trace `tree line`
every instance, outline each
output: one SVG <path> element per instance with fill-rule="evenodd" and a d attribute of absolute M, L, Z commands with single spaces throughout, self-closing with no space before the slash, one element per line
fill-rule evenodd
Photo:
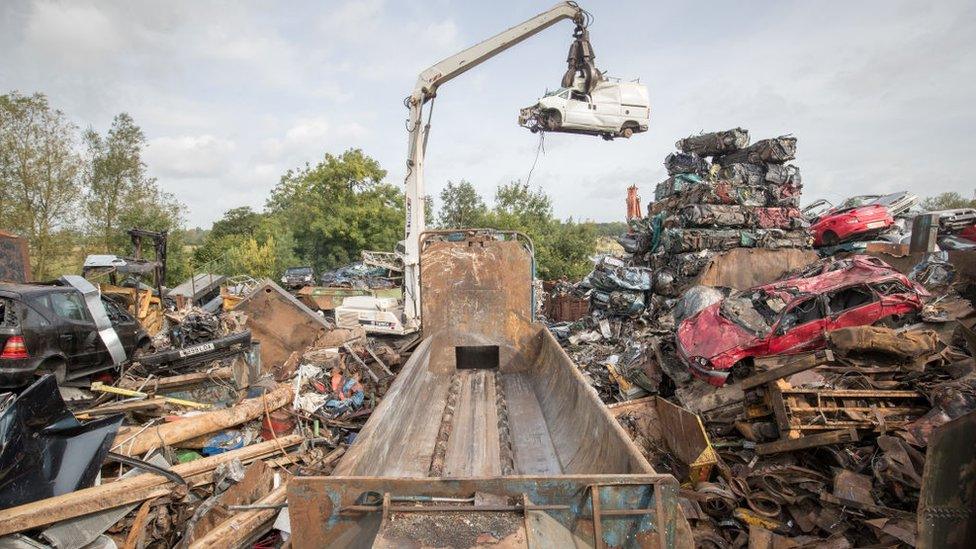
<path fill-rule="evenodd" d="M 147 137 L 127 113 L 118 113 L 105 135 L 91 128 L 80 131 L 61 110 L 54 108 L 43 94 L 25 95 L 12 91 L 0 97 L 0 227 L 25 237 L 29 241 L 33 277 L 41 280 L 56 277 L 68 272 L 77 273 L 77 267 L 85 255 L 91 253 L 129 253 L 131 245 L 126 229 L 136 227 L 152 230 L 171 230 L 181 226 L 186 208 L 175 197 L 161 190 L 156 180 L 148 175 L 142 156 Z M 177 233 L 173 256 L 176 263 L 180 262 L 180 248 Z"/>
<path fill-rule="evenodd" d="M 118 113 L 107 132 L 79 128 L 41 92 L 27 95 L 14 91 L 0 97 L 0 228 L 27 237 L 34 280 L 46 280 L 79 271 L 85 256 L 94 253 L 128 255 L 132 254 L 127 228 L 169 232 L 167 284 L 173 286 L 195 272 L 206 271 L 276 278 L 288 266 L 310 265 L 320 272 L 359 260 L 361 250 L 392 251 L 403 236 L 404 202 L 401 187 L 386 182 L 387 171 L 362 151 L 353 147 L 340 154 L 326 153 L 318 162 L 285 172 L 274 187 L 261 211 L 245 206 L 230 209 L 207 230 L 185 228 L 186 207 L 177 197 L 163 191 L 142 160 L 148 138 L 128 113 Z M 518 181 L 498 186 L 490 208 L 468 181 L 450 182 L 440 195 L 440 206 L 435 213 L 432 199 L 427 201 L 428 224 L 442 228 L 481 227 L 523 231 L 534 240 L 538 275 L 544 278 L 579 277 L 586 273 L 597 237 L 606 227 L 555 218 L 549 196 Z"/>

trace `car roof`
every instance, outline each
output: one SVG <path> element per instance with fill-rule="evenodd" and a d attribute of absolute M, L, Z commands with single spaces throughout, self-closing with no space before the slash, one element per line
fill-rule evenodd
<path fill-rule="evenodd" d="M 49 293 L 53 290 L 64 288 L 70 288 L 51 282 L 53 283 L 39 283 L 35 284 L 17 283 L 0 283 L 0 294 L 9 297 L 13 296 L 17 297 L 21 296 L 36 295 L 45 293 Z"/>
<path fill-rule="evenodd" d="M 863 255 L 856 255 L 841 261 L 845 265 L 840 268 L 836 268 L 820 274 L 808 277 L 783 280 L 759 287 L 768 291 L 779 291 L 792 289 L 805 294 L 818 294 L 857 284 L 872 283 L 902 277 L 902 273 L 889 266 L 876 258 Z"/>

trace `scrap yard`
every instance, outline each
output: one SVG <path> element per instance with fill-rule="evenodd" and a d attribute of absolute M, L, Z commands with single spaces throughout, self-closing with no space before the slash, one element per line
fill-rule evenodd
<path fill-rule="evenodd" d="M 884 167 L 891 180 L 867 187 L 837 182 L 829 147 L 791 127 L 788 116 L 714 111 L 719 127 L 701 129 L 658 110 L 664 72 L 618 77 L 598 68 L 591 30 L 612 33 L 577 3 L 567 0 L 422 69 L 405 100 L 407 153 L 397 182 L 358 146 L 285 171 L 260 210 L 230 203 L 246 195 L 207 187 L 204 163 L 218 137 L 147 139 L 128 113 L 120 113 L 104 137 L 88 122 L 84 131 L 40 93 L 0 95 L 0 549 L 433 548 L 459 547 L 725 549 L 976 548 L 976 202 L 950 189 L 915 186 L 906 166 Z M 427 151 L 452 145 L 432 138 L 432 122 L 462 124 L 454 114 L 434 117 L 434 98 L 453 96 L 453 80 L 494 58 L 529 49 L 521 43 L 560 29 L 566 65 L 535 103 L 497 96 L 515 115 L 508 122 L 534 154 L 526 178 L 498 184 L 491 204 L 464 178 L 440 188 L 438 210 L 428 188 L 443 157 Z M 261 178 L 282 158 L 299 158 L 297 140 L 357 139 L 377 129 L 307 118 L 280 140 L 264 139 Z M 606 222 L 556 217 L 554 205 L 569 199 L 598 202 L 607 194 L 621 214 Z M 226 212 L 207 228 L 188 229 L 181 192 L 194 197 L 200 189 Z M 585 194 L 563 181 L 543 155 L 559 164 L 607 164 Z M 329 12 L 343 26 L 356 19 L 373 39 L 396 32 L 363 23 L 390 6 Z M 599 61 L 629 67 L 620 44 L 641 37 L 617 32 Z M 379 79 L 380 67 L 351 72 L 346 61 L 329 67 L 345 79 Z M 142 151 L 189 143 L 180 153 L 144 157 L 166 168 L 149 173 Z M 171 193 L 159 183 L 186 171 L 194 188 Z M 864 150 L 844 150 L 845 171 L 867 167 Z M 660 102 L 674 107 L 706 96 L 674 91 Z M 264 112 L 244 134 L 275 127 L 279 119 Z M 349 40 L 331 19 L 315 32 Z M 476 152 L 504 165 L 499 143 Z M 253 49 L 241 43 L 217 55 L 236 59 Z M 510 79 L 484 76 L 476 85 L 502 88 Z M 448 33 L 449 25 L 423 24 L 423 33 Z M 229 168 L 235 184 L 258 180 Z M 367 99 L 342 91 L 344 105 Z M 723 96 L 717 76 L 707 94 Z M 848 122 L 830 120 L 839 135 Z"/>

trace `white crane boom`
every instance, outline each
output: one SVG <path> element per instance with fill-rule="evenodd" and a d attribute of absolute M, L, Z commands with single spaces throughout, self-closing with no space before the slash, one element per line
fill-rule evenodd
<path fill-rule="evenodd" d="M 425 148 L 430 128 L 429 120 L 425 126 L 422 121 L 424 105 L 435 97 L 439 86 L 564 19 L 573 19 L 576 24 L 575 36 L 576 40 L 570 50 L 568 61 L 569 69 L 563 79 L 563 86 L 571 85 L 576 74 L 581 73 L 588 85 L 601 78 L 592 61 L 593 55 L 585 28 L 587 13 L 574 2 L 569 1 L 559 3 L 550 9 L 461 52 L 439 62 L 420 73 L 414 90 L 405 102 L 409 110 L 407 172 L 405 180 L 406 217 L 405 238 L 398 250 L 403 258 L 404 327 L 406 331 L 414 331 L 420 328 L 419 237 L 425 230 L 424 186 L 423 177 Z"/>

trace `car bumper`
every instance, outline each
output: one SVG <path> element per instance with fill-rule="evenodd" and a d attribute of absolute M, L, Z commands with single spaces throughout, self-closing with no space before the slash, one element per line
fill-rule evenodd
<path fill-rule="evenodd" d="M 706 368 L 692 362 L 686 362 L 689 366 L 691 371 L 694 376 L 705 381 L 714 386 L 719 387 L 723 386 L 726 382 L 729 375 L 729 371 Z"/>
<path fill-rule="evenodd" d="M 677 354 L 682 363 L 686 365 L 694 376 L 705 381 L 714 386 L 720 387 L 724 385 L 729 375 L 729 371 L 703 367 L 691 360 L 681 344 L 680 340 L 676 340 L 675 345 Z"/>
<path fill-rule="evenodd" d="M 0 388 L 17 388 L 27 386 L 33 381 L 34 375 L 38 367 L 38 363 L 35 359 L 30 358 L 26 359 L 0 359 Z"/>

